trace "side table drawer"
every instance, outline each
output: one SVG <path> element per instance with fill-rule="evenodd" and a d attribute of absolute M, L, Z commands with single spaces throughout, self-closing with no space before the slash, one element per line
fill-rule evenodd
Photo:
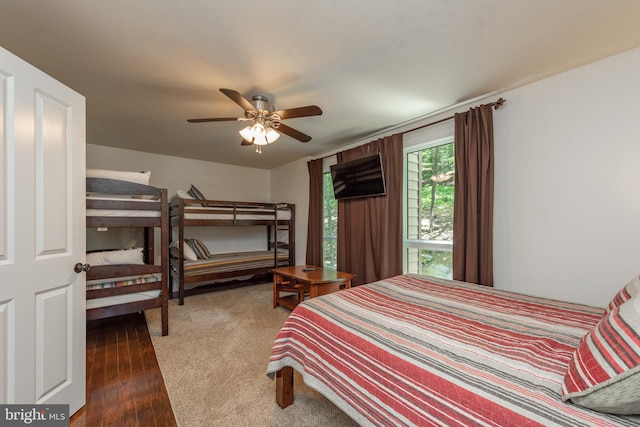
<path fill-rule="evenodd" d="M 335 282 L 325 283 L 319 286 L 317 290 L 317 296 L 328 294 L 341 290 L 349 288 L 347 281 L 341 281 L 339 282 Z"/>

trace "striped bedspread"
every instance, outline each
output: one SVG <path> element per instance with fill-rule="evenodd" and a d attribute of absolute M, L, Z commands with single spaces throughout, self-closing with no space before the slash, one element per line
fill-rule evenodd
<path fill-rule="evenodd" d="M 601 318 L 604 309 L 510 293 L 480 286 L 410 275 L 404 275 L 305 301 L 292 312 L 275 340 L 267 370 L 270 376 L 283 367 L 290 366 L 300 372 L 308 385 L 321 393 L 362 425 L 400 426 L 405 425 L 428 426 L 640 426 L 640 417 L 607 415 L 586 409 L 560 400 L 560 388 L 571 354 L 584 334 Z"/>
<path fill-rule="evenodd" d="M 86 283 L 86 288 L 87 290 L 111 288 L 116 287 L 128 286 L 146 283 L 157 282 L 162 280 L 162 274 L 147 274 L 140 276 L 133 276 L 121 277 L 116 280 L 114 279 L 104 279 L 88 281 Z"/>
<path fill-rule="evenodd" d="M 209 258 L 192 261 L 185 261 L 184 270 L 185 276 L 213 273 L 229 272 L 238 271 L 240 274 L 244 270 L 259 268 L 267 268 L 275 266 L 274 259 L 274 251 L 253 251 L 217 254 L 212 254 Z M 286 261 L 288 258 L 288 251 L 278 251 L 278 257 L 279 261 Z"/>

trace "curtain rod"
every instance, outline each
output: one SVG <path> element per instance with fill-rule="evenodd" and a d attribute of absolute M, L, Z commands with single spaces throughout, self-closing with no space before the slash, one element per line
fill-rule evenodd
<path fill-rule="evenodd" d="M 402 135 L 416 131 L 430 126 L 444 122 L 449 120 L 454 119 L 455 115 L 450 116 L 442 119 L 426 124 L 410 129 L 406 131 L 400 132 Z M 497 101 L 487 104 L 483 104 L 493 107 L 497 110 L 503 105 L 506 100 L 500 97 Z"/>
<path fill-rule="evenodd" d="M 449 120 L 454 119 L 455 115 L 450 116 L 424 125 L 422 125 L 412 129 L 405 131 L 399 133 L 403 135 L 405 134 L 416 131 L 430 126 L 444 122 Z M 507 101 L 501 97 L 497 101 L 486 104 L 482 105 L 489 105 L 497 110 Z M 317 158 L 311 160 L 316 160 L 325 159 L 336 155 L 338 152 L 332 154 Z"/>

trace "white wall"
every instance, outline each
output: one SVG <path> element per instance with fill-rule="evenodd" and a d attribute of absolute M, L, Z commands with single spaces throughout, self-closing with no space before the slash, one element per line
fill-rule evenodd
<path fill-rule="evenodd" d="M 292 203 L 296 205 L 296 219 L 295 223 L 296 239 L 296 264 L 305 264 L 306 254 L 307 225 L 309 197 L 308 199 L 309 183 L 307 164 L 308 159 L 303 159 L 271 170 L 271 193 L 273 202 L 281 202 Z"/>
<path fill-rule="evenodd" d="M 209 199 L 214 200 L 246 201 L 255 202 L 269 202 L 271 198 L 270 191 L 270 172 L 266 170 L 234 166 L 223 164 L 155 154 L 96 145 L 87 144 L 87 168 L 109 169 L 131 171 L 151 171 L 150 185 L 168 189 L 169 198 L 175 195 L 177 189 L 186 190 L 193 184 Z"/>
<path fill-rule="evenodd" d="M 640 49 L 635 49 L 513 90 L 490 96 L 428 118 L 423 123 L 432 122 L 479 104 L 494 101 L 502 95 L 507 101 L 503 108 L 494 112 L 495 152 L 494 265 L 495 288 L 602 306 L 635 274 L 640 273 L 640 121 L 638 117 L 640 97 Z M 272 172 L 272 193 L 277 179 L 283 187 L 292 185 L 307 193 L 308 178 L 305 159 Z M 406 134 L 406 143 L 421 143 L 420 132 Z M 306 246 L 306 224 L 304 239 L 298 226 L 297 248 Z M 427 130 L 423 133 L 438 133 L 444 128 L 452 128 L 452 122 Z M 416 127 L 420 122 L 388 133 L 389 134 Z M 301 206 L 303 197 L 295 196 Z"/>
<path fill-rule="evenodd" d="M 640 48 L 504 93 L 506 107 L 494 115 L 496 151 L 496 187 L 494 227 L 495 277 L 496 287 L 603 306 L 635 274 L 640 273 L 640 174 L 640 121 L 638 117 L 638 103 L 640 99 Z"/>
<path fill-rule="evenodd" d="M 208 199 L 215 200 L 266 202 L 271 201 L 270 186 L 270 172 L 266 170 L 234 166 L 216 163 L 88 144 L 87 149 L 87 168 L 107 169 L 129 171 L 151 171 L 150 185 L 167 189 L 169 198 L 174 197 L 177 189 L 187 191 L 193 183 Z M 263 227 L 244 227 L 240 229 L 232 227 L 192 227 L 185 230 L 186 238 L 194 237 L 201 239 L 212 253 L 267 249 L 266 233 Z M 108 248 L 107 238 L 88 229 L 88 235 L 92 238 L 88 243 L 89 248 Z M 136 237 L 128 231 L 110 230 L 110 239 L 127 242 Z"/>

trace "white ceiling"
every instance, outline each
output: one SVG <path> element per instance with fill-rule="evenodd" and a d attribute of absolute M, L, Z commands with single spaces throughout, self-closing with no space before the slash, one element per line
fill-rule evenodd
<path fill-rule="evenodd" d="M 205 0 L 3 0 L 0 6 L 0 45 L 87 97 L 87 143 L 245 166 L 269 169 L 308 155 L 318 154 L 481 95 L 516 87 L 636 47 L 640 45 L 640 0 L 280 0 L 271 2 L 254 0 L 219 1 Z M 217 89 L 233 88 L 249 99 L 256 94 L 265 94 L 278 110 L 316 104 L 325 111 L 322 116 L 286 120 L 286 124 L 314 138 L 305 145 L 285 135 L 258 155 L 252 147 L 240 147 L 242 122 L 187 123 L 186 118 L 242 116 L 244 111 Z"/>

